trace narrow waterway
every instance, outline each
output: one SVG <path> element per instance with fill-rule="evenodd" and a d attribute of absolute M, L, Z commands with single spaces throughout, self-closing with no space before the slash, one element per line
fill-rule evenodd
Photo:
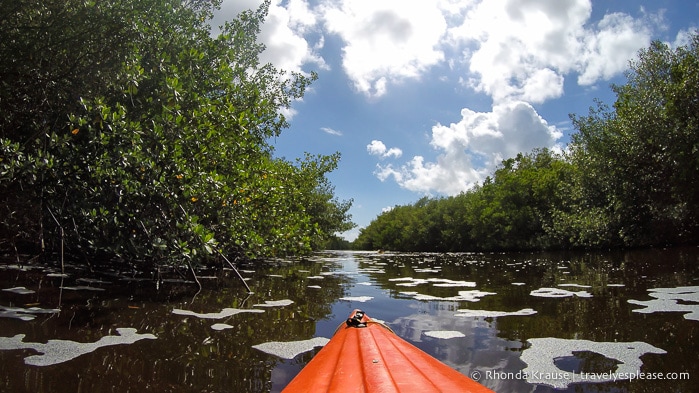
<path fill-rule="evenodd" d="M 280 260 L 240 268 L 254 294 L 248 294 L 229 269 L 199 278 L 205 289 L 197 293 L 195 284 L 169 278 L 158 283 L 133 271 L 110 269 L 98 275 L 69 265 L 63 275 L 59 268 L 0 264 L 0 392 L 279 392 L 328 340 L 354 307 L 387 324 L 399 335 L 445 363 L 498 392 L 615 392 L 696 391 L 699 363 L 699 248 L 685 248 L 607 253 L 532 253 L 416 254 L 328 251 L 300 260 Z"/>

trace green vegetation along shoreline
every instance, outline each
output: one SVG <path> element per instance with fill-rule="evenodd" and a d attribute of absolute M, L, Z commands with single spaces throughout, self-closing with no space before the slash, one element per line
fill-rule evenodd
<path fill-rule="evenodd" d="M 570 115 L 576 130 L 571 142 L 563 152 L 541 149 L 504 160 L 494 174 L 472 190 L 451 197 L 423 198 L 411 205 L 397 206 L 373 220 L 350 246 L 356 249 L 384 249 L 408 251 L 460 251 L 646 247 L 698 243 L 699 231 L 699 33 L 694 32 L 689 46 L 673 49 L 658 41 L 640 52 L 628 71 L 626 84 L 611 86 L 617 98 L 611 108 L 599 102 L 586 116 Z"/>

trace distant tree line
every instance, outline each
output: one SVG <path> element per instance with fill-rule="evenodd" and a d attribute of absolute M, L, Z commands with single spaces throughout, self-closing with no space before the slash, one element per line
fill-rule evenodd
<path fill-rule="evenodd" d="M 648 48 L 640 51 L 637 59 L 630 64 L 625 85 L 612 85 L 617 100 L 611 108 L 599 102 L 586 116 L 570 115 L 577 132 L 565 152 L 559 154 L 543 148 L 504 160 L 494 174 L 476 187 L 457 196 L 437 198 L 423 198 L 411 205 L 397 206 L 379 216 L 363 229 L 353 244 L 354 248 L 417 251 L 517 250 L 542 249 L 643 247 L 679 244 L 697 244 L 699 238 L 699 34 L 695 32 L 687 46 L 672 49 L 657 40 Z"/>
<path fill-rule="evenodd" d="M 284 111 L 304 93 L 316 74 L 288 73 L 258 61 L 264 47 L 256 40 L 270 3 L 266 0 L 259 9 L 243 12 L 214 36 L 208 23 L 220 1 L 200 0 L 27 0 L 2 2 L 0 30 L 0 255 L 69 255 L 75 263 L 114 259 L 151 264 L 199 264 L 222 256 L 249 258 L 305 253 L 323 247 L 333 234 L 352 228 L 348 212 L 352 201 L 338 201 L 325 175 L 336 168 L 340 155 L 318 156 L 308 155 L 293 161 L 275 158 L 269 141 L 288 126 Z"/>

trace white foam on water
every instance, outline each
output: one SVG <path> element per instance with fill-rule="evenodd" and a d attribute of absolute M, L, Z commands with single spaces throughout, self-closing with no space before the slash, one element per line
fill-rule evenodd
<path fill-rule="evenodd" d="M 460 281 L 444 280 L 444 282 L 442 282 L 434 283 L 433 286 L 438 287 L 475 287 L 477 283 L 473 282 L 465 281 Z M 428 279 L 428 281 L 432 281 L 434 280 Z"/>
<path fill-rule="evenodd" d="M 282 358 L 291 360 L 301 353 L 310 351 L 317 347 L 325 346 L 330 340 L 323 337 L 316 337 L 308 340 L 285 342 L 270 342 L 254 345 L 252 347 L 266 353 Z"/>
<path fill-rule="evenodd" d="M 28 289 L 25 287 L 12 287 L 14 288 L 10 288 L 2 289 L 2 291 L 9 292 L 17 294 L 31 294 L 35 293 L 35 291 L 30 289 Z"/>
<path fill-rule="evenodd" d="M 0 317 L 9 318 L 13 318 L 25 321 L 29 321 L 35 319 L 37 314 L 51 314 L 60 312 L 60 309 L 46 309 L 35 307 L 26 308 L 16 307 L 12 307 L 0 306 Z"/>
<path fill-rule="evenodd" d="M 83 343 L 67 340 L 54 339 L 44 343 L 23 342 L 24 334 L 19 334 L 13 337 L 0 337 L 0 350 L 33 349 L 41 354 L 27 356 L 24 360 L 25 364 L 37 366 L 48 366 L 65 362 L 94 351 L 102 347 L 117 345 L 132 344 L 140 340 L 147 339 L 157 339 L 153 334 L 138 334 L 136 329 L 132 328 L 117 328 L 116 330 L 119 335 L 113 335 L 105 336 L 94 342 Z"/>
<path fill-rule="evenodd" d="M 69 277 L 69 275 L 64 273 L 49 273 L 45 276 L 53 278 L 65 278 Z"/>
<path fill-rule="evenodd" d="M 685 319 L 699 321 L 699 286 L 682 286 L 684 287 L 666 288 L 657 288 L 649 289 L 649 295 L 655 299 L 644 301 L 629 299 L 628 303 L 646 307 L 644 308 L 631 310 L 634 312 L 641 313 L 670 312 L 683 312 Z M 679 304 L 678 301 L 692 302 L 696 304 Z"/>
<path fill-rule="evenodd" d="M 586 291 L 582 291 L 574 292 L 558 288 L 539 288 L 541 289 L 534 290 L 530 292 L 530 296 L 555 298 L 570 297 L 575 296 L 588 298 L 593 296 Z"/>
<path fill-rule="evenodd" d="M 363 303 L 368 301 L 374 299 L 374 297 L 368 296 L 356 296 L 352 297 L 343 297 L 338 300 L 352 301 L 361 302 Z"/>
<path fill-rule="evenodd" d="M 245 309 L 224 308 L 220 312 L 214 313 L 198 313 L 193 311 L 180 309 L 173 309 L 171 313 L 179 315 L 191 316 L 203 319 L 221 319 L 235 315 L 241 313 L 263 313 L 265 310 L 253 309 Z"/>
<path fill-rule="evenodd" d="M 423 301 L 442 300 L 446 300 L 444 298 L 431 295 L 422 294 L 417 293 L 412 297 L 416 300 Z"/>
<path fill-rule="evenodd" d="M 100 279 L 84 278 L 79 278 L 75 281 L 78 282 L 83 282 L 89 284 L 111 284 L 110 282 L 101 280 Z"/>
<path fill-rule="evenodd" d="M 66 290 L 73 290 L 77 291 L 81 290 L 98 291 L 103 291 L 106 289 L 102 288 L 87 286 L 64 286 L 59 288 Z"/>
<path fill-rule="evenodd" d="M 531 346 L 523 351 L 520 359 L 528 365 L 521 372 L 527 376 L 527 382 L 534 384 L 543 384 L 551 386 L 557 389 L 566 389 L 569 384 L 577 382 L 607 382 L 622 379 L 628 379 L 633 375 L 640 372 L 642 364 L 640 357 L 646 353 L 659 354 L 666 354 L 665 350 L 653 346 L 644 342 L 597 342 L 586 340 L 565 339 L 548 337 L 527 339 Z M 616 370 L 596 373 L 576 373 L 560 369 L 555 364 L 556 359 L 566 357 L 575 357 L 574 352 L 582 352 L 585 351 L 593 352 L 618 361 Z"/>
<path fill-rule="evenodd" d="M 362 269 L 358 269 L 357 272 L 360 273 L 368 273 L 381 274 L 385 274 L 385 270 L 384 269 L 374 268 L 366 268 Z"/>
<path fill-rule="evenodd" d="M 466 336 L 462 333 L 457 331 L 427 331 L 422 333 L 426 334 L 424 335 L 431 337 L 441 339 L 447 339 L 464 337 Z"/>
<path fill-rule="evenodd" d="M 477 283 L 469 281 L 459 281 L 441 278 L 430 278 L 426 279 L 418 278 L 406 277 L 397 278 L 389 279 L 389 281 L 399 282 L 396 286 L 403 286 L 412 287 L 425 284 L 431 284 L 437 287 L 475 287 Z"/>
<path fill-rule="evenodd" d="M 589 285 L 584 285 L 572 283 L 565 283 L 561 284 L 558 284 L 559 287 L 569 287 L 586 288 L 591 288 L 591 286 Z"/>
<path fill-rule="evenodd" d="M 454 296 L 444 297 L 440 297 L 431 295 L 421 294 L 417 292 L 399 292 L 403 295 L 410 296 L 415 300 L 430 301 L 462 301 L 477 302 L 483 297 L 489 295 L 494 295 L 497 293 L 490 292 L 486 292 L 478 290 L 469 290 L 465 291 L 459 291 L 458 295 Z"/>
<path fill-rule="evenodd" d="M 413 270 L 417 273 L 438 273 L 442 270 L 427 268 L 417 268 L 419 269 L 415 269 Z"/>
<path fill-rule="evenodd" d="M 527 308 L 512 312 L 499 311 L 483 310 L 459 309 L 454 315 L 458 317 L 474 317 L 495 318 L 507 316 L 526 316 L 533 315 L 538 312 L 530 308 Z"/>
<path fill-rule="evenodd" d="M 294 303 L 294 301 L 287 299 L 282 299 L 284 300 L 271 301 L 267 301 L 266 300 L 264 304 L 255 304 L 254 307 L 282 307 L 290 305 Z"/>
<path fill-rule="evenodd" d="M 477 290 L 470 290 L 468 291 L 459 291 L 457 296 L 453 297 L 446 297 L 445 300 L 454 300 L 461 301 L 478 302 L 482 297 L 490 295 L 497 295 L 493 292 L 488 292 Z"/>
<path fill-rule="evenodd" d="M 214 324 L 210 327 L 214 330 L 220 331 L 223 330 L 233 328 L 233 326 L 228 324 L 220 323 L 216 323 L 218 324 Z"/>

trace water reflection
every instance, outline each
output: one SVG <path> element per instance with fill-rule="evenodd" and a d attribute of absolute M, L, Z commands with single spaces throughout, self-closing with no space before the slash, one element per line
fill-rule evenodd
<path fill-rule="evenodd" d="M 645 343 L 649 353 L 640 356 L 640 370 L 647 372 L 687 372 L 695 378 L 699 373 L 698 321 L 691 319 L 698 301 L 690 290 L 699 284 L 698 249 L 675 249 L 617 253 L 417 254 L 352 252 L 324 252 L 303 260 L 277 260 L 240 269 L 254 293 L 250 295 L 229 271 L 203 273 L 204 290 L 195 296 L 197 288 L 181 279 L 163 280 L 158 290 L 151 278 L 113 268 L 100 276 L 74 267 L 64 275 L 50 269 L 0 264 L 0 334 L 8 339 L 24 334 L 24 343 L 47 343 L 53 339 L 89 344 L 114 336 L 117 328 L 130 328 L 139 334 L 158 337 L 129 344 L 101 347 L 61 364 L 39 367 L 24 364 L 24 358 L 37 353 L 30 349 L 0 350 L 0 391 L 123 391 L 132 390 L 160 392 L 175 391 L 257 392 L 280 391 L 312 357 L 354 307 L 363 309 L 372 317 L 384 321 L 402 337 L 466 375 L 479 371 L 483 383 L 498 392 L 549 391 L 693 391 L 691 381 L 600 381 L 568 384 L 557 390 L 544 381 L 522 377 L 522 371 L 538 366 L 525 362 L 532 353 L 547 361 L 546 366 L 573 373 L 589 370 L 619 370 L 629 359 L 605 352 L 593 344 L 572 348 L 564 353 L 550 349 L 578 343 Z"/>

